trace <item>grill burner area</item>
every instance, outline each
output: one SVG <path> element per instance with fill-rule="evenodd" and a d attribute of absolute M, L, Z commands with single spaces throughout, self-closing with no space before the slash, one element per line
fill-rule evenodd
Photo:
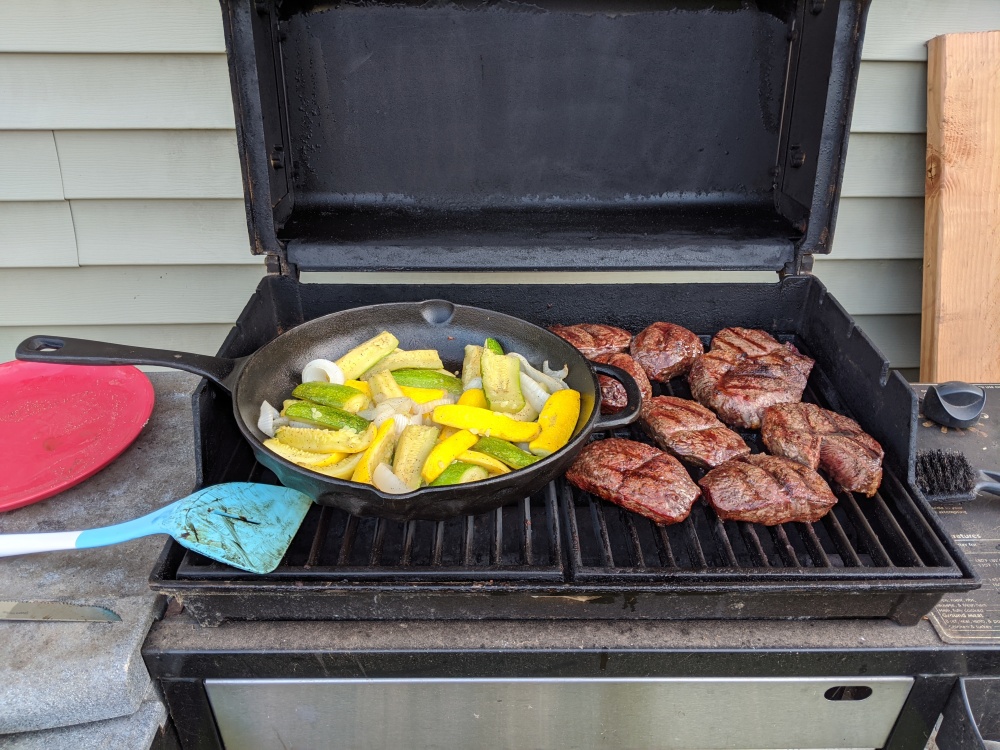
<path fill-rule="evenodd" d="M 886 472 L 882 488 L 872 499 L 858 496 L 832 485 L 839 504 L 819 523 L 790 523 L 772 527 L 723 520 L 701 499 L 685 522 L 666 527 L 584 493 L 561 478 L 533 496 L 490 513 L 447 520 L 400 522 L 358 517 L 331 507 L 312 507 L 280 567 L 267 577 L 244 573 L 177 547 L 163 561 L 176 560 L 173 585 L 188 593 L 193 587 L 278 585 L 290 593 L 311 586 L 362 597 L 400 587 L 411 597 L 426 592 L 426 612 L 407 606 L 407 617 L 533 617 L 532 597 L 574 598 L 581 604 L 600 601 L 612 592 L 638 594 L 637 588 L 662 595 L 677 594 L 676 587 L 739 583 L 748 596 L 768 581 L 815 585 L 955 577 L 955 566 L 907 492 L 891 472 Z M 823 374 L 816 370 L 803 399 L 839 411 L 835 393 L 822 397 Z M 527 598 L 500 598 L 482 613 L 461 598 L 486 593 L 526 594 Z M 197 600 L 191 610 L 206 625 L 237 615 L 214 606 L 208 611 Z M 691 398 L 685 381 L 677 378 L 668 385 L 654 384 L 654 393 Z M 330 612 L 321 607 L 323 617 L 388 617 L 377 610 Z M 256 464 L 245 481 L 277 482 L 270 472 Z M 739 431 L 755 454 L 764 450 L 758 431 Z M 613 434 L 652 443 L 637 424 Z M 640 617 L 703 616 L 681 608 Z M 318 615 L 288 607 L 280 617 L 312 619 Z M 556 616 L 601 617 L 583 607 L 580 612 Z M 755 617 L 782 616 L 780 607 L 769 613 L 766 608 Z M 910 616 L 905 608 L 891 615 L 903 621 Z M 696 480 L 705 470 L 689 469 Z M 443 594 L 449 606 L 438 606 Z M 828 616 L 850 616 L 833 610 Z"/>

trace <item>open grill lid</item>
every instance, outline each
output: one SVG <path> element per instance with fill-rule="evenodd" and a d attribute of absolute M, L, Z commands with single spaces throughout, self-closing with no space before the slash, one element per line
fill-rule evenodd
<path fill-rule="evenodd" d="M 313 2 L 309 0 L 222 0 L 252 248 L 282 270 L 582 270 L 699 269 L 809 271 L 812 253 L 829 253 L 868 0 L 538 0 L 534 2 Z"/>

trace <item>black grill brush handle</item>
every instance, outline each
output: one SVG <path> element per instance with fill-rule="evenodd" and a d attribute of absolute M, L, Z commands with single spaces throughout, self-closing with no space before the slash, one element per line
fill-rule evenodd
<path fill-rule="evenodd" d="M 626 390 L 627 402 L 622 412 L 612 415 L 601 415 L 594 426 L 594 431 L 604 431 L 626 426 L 635 421 L 639 414 L 642 404 L 642 392 L 633 377 L 626 371 L 615 366 L 601 363 L 591 363 L 597 373 L 610 377 L 620 382 Z"/>
<path fill-rule="evenodd" d="M 980 472 L 981 478 L 976 487 L 976 491 L 993 495 L 1000 496 L 1000 472 L 996 471 L 986 471 L 984 470 Z"/>
<path fill-rule="evenodd" d="M 18 360 L 62 364 L 95 365 L 134 365 L 159 366 L 187 371 L 207 378 L 231 392 L 234 379 L 245 359 L 226 359 L 196 354 L 131 346 L 56 336 L 38 335 L 25 340 L 16 348 L 15 355 Z"/>

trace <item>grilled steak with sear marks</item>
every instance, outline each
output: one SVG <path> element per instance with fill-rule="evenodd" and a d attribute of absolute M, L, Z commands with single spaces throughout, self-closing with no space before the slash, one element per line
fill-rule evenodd
<path fill-rule="evenodd" d="M 632 334 L 622 329 L 607 325 L 583 323 L 575 325 L 565 326 L 557 325 L 549 327 L 550 331 L 559 336 L 576 348 L 589 360 L 599 355 L 626 351 L 632 340 Z"/>
<path fill-rule="evenodd" d="M 765 445 L 771 453 L 789 458 L 813 469 L 823 468 L 833 480 L 848 490 L 863 493 L 870 497 L 875 494 L 881 482 L 884 452 L 879 443 L 861 429 L 857 422 L 847 417 L 808 403 L 771 405 L 764 413 L 761 434 Z"/>
<path fill-rule="evenodd" d="M 565 475 L 567 480 L 581 489 L 663 524 L 677 523 L 686 519 L 700 492 L 680 462 L 656 448 L 639 442 L 623 439 L 611 438 L 590 443 L 584 447 Z"/>
<path fill-rule="evenodd" d="M 647 327 L 633 339 L 630 349 L 632 356 L 644 370 L 650 379 L 666 383 L 672 378 L 687 373 L 696 359 L 704 353 L 704 347 L 699 337 L 689 330 L 678 325 L 665 322 L 656 322 Z"/>
<path fill-rule="evenodd" d="M 791 344 L 781 344 L 764 331 L 741 328 L 726 328 L 713 337 L 711 350 L 696 361 L 689 372 L 688 380 L 695 399 L 714 410 L 725 423 L 734 426 L 756 429 L 760 427 L 764 410 L 775 403 L 799 403 L 814 361 L 803 355 Z"/>
<path fill-rule="evenodd" d="M 644 402 L 652 397 L 652 387 L 643 369 L 627 354 L 619 352 L 595 356 L 592 361 L 619 367 L 631 375 L 639 387 Z M 602 399 L 601 406 L 601 414 L 613 414 L 621 412 L 627 404 L 627 395 L 624 387 L 619 381 L 604 375 L 598 375 Z"/>
<path fill-rule="evenodd" d="M 700 467 L 710 468 L 736 457 L 750 454 L 750 449 L 739 435 L 725 427 L 710 410 L 690 400 L 669 396 L 656 396 L 643 405 L 640 420 L 644 429 L 660 447 L 681 459 Z"/>
<path fill-rule="evenodd" d="M 812 469 L 784 457 L 759 454 L 731 460 L 711 470 L 699 482 L 706 500 L 722 519 L 758 523 L 769 526 L 790 522 L 814 522 L 825 516 L 838 501 L 825 481 Z"/>

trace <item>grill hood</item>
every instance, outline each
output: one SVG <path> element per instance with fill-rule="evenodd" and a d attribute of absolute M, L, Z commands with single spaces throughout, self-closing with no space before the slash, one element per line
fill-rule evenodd
<path fill-rule="evenodd" d="M 542 0 L 538 2 L 307 2 L 300 0 L 222 0 L 253 253 L 273 255 L 274 267 L 288 271 L 706 269 L 808 271 L 813 253 L 829 253 L 868 3 L 863 0 L 659 0 L 640 3 L 605 0 Z"/>

